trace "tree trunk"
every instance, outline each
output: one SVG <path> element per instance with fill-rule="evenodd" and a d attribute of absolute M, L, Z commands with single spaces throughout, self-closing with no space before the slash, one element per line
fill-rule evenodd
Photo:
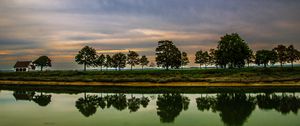
<path fill-rule="evenodd" d="M 200 68 L 201 70 L 201 64 L 199 64 Z"/>
<path fill-rule="evenodd" d="M 100 67 L 102 72 L 102 65 Z"/>
<path fill-rule="evenodd" d="M 264 68 L 266 68 L 266 64 L 264 64 Z"/>
<path fill-rule="evenodd" d="M 281 60 L 280 64 L 282 69 L 283 65 L 281 64 L 283 64 Z"/>
<path fill-rule="evenodd" d="M 291 61 L 292 69 L 293 67 L 293 61 Z"/>
<path fill-rule="evenodd" d="M 131 66 L 131 72 L 132 70 L 132 64 Z"/>
<path fill-rule="evenodd" d="M 41 71 L 43 71 L 43 66 L 41 64 Z"/>
<path fill-rule="evenodd" d="M 143 69 L 143 64 L 142 66 L 142 71 Z"/>

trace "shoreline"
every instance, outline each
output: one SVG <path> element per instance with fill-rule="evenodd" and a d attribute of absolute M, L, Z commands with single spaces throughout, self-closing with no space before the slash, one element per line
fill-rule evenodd
<path fill-rule="evenodd" d="M 78 81 L 74 82 L 68 82 L 48 81 L 25 81 L 5 80 L 0 80 L 0 85 L 18 85 L 35 86 L 100 86 L 125 87 L 300 87 L 300 82 L 298 81 L 284 81 L 264 82 L 252 82 L 254 83 L 249 82 L 245 83 L 237 82 L 169 82 L 163 83 L 143 82 L 123 82 L 119 83 L 113 82 L 82 82 Z"/>

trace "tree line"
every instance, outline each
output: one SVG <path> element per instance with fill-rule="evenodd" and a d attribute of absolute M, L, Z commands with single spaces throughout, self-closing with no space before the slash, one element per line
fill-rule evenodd
<path fill-rule="evenodd" d="M 282 68 L 284 63 L 291 63 L 292 67 L 294 62 L 300 60 L 300 52 L 291 45 L 287 47 L 283 45 L 279 45 L 271 50 L 267 50 L 265 49 L 259 50 L 254 53 L 245 41 L 236 33 L 231 34 L 227 34 L 219 39 L 218 45 L 216 49 L 211 49 L 208 51 L 198 50 L 195 54 L 195 62 L 193 63 L 199 64 L 200 68 L 203 66 L 213 65 L 217 68 L 240 68 L 245 67 L 246 63 L 249 68 L 249 64 L 256 64 L 259 66 L 263 65 L 265 68 L 269 65 L 273 65 L 279 62 Z M 84 70 L 86 70 L 86 67 L 100 67 L 102 71 L 102 67 L 111 68 L 116 68 L 116 70 L 120 70 L 126 66 L 126 64 L 130 65 L 131 71 L 134 66 L 139 65 L 143 67 L 149 64 L 148 58 L 144 55 L 140 58 L 138 53 L 134 51 L 129 51 L 127 55 L 123 53 L 117 53 L 112 56 L 102 54 L 98 55 L 95 49 L 86 45 L 85 47 L 81 49 L 77 55 L 76 54 L 75 61 L 79 64 L 84 65 Z M 175 45 L 172 41 L 168 40 L 163 40 L 158 42 L 158 46 L 155 51 L 156 53 L 156 66 L 164 68 L 167 70 L 171 68 L 172 69 L 177 69 L 181 67 L 185 66 L 190 63 L 186 52 L 181 52 Z"/>
<path fill-rule="evenodd" d="M 111 56 L 102 54 L 98 55 L 95 49 L 91 47 L 87 46 L 86 46 L 82 48 L 77 55 L 76 54 L 75 60 L 78 64 L 82 64 L 84 67 L 84 71 L 86 71 L 86 67 L 100 67 L 101 70 L 101 72 L 103 67 L 106 67 L 106 69 L 111 68 L 115 68 L 116 70 L 120 70 L 126 66 L 126 64 L 129 64 L 131 67 L 131 71 L 133 67 L 137 65 L 141 65 L 143 70 L 143 67 L 148 65 L 150 63 L 149 62 L 148 58 L 144 55 L 141 57 L 139 57 L 139 55 L 137 52 L 133 51 L 129 51 L 127 55 L 123 53 L 117 53 Z"/>

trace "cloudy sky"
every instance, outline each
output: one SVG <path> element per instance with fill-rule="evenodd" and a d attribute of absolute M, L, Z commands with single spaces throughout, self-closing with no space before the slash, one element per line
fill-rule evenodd
<path fill-rule="evenodd" d="M 185 51 L 189 54 L 191 62 L 194 62 L 193 55 L 198 50 L 207 50 L 210 48 L 216 48 L 218 41 L 223 34 L 236 32 L 240 34 L 250 46 L 253 50 L 264 49 L 270 49 L 279 44 L 283 44 L 288 45 L 292 44 L 298 49 L 300 49 L 300 0 L 194 0 L 85 0 L 0 0 L 0 69 L 11 69 L 14 64 L 17 60 L 33 60 L 42 55 L 47 55 L 52 59 L 53 65 L 53 69 L 69 69 L 82 68 L 75 63 L 74 57 L 77 53 L 85 44 L 94 47 L 100 53 L 109 54 L 131 50 L 137 51 L 141 55 L 146 55 L 152 60 L 154 60 L 154 51 L 158 41 L 167 39 L 171 40 L 179 47 L 181 51 Z"/>

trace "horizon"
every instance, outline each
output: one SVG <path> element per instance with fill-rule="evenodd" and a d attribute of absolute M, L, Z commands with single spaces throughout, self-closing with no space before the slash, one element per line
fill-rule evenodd
<path fill-rule="evenodd" d="M 17 60 L 27 60 L 32 61 L 43 55 L 47 55 L 51 58 L 53 65 L 53 69 L 82 69 L 82 65 L 78 65 L 73 58 L 83 46 L 87 45 L 96 49 L 98 53 L 109 54 L 120 52 L 126 53 L 130 50 L 138 52 L 140 55 L 146 55 L 152 63 L 155 58 L 155 49 L 159 40 L 172 40 L 177 47 L 182 51 L 187 52 L 190 62 L 189 67 L 198 66 L 194 63 L 194 56 L 197 50 L 207 50 L 217 47 L 217 43 L 224 34 L 237 33 L 248 43 L 249 47 L 255 51 L 262 49 L 271 49 L 280 44 L 287 45 L 294 45 L 295 49 L 300 49 L 300 19 L 299 14 L 300 1 L 295 0 L 285 1 L 278 0 L 266 1 L 255 0 L 249 1 L 221 0 L 210 1 L 200 0 L 191 0 L 187 1 L 177 0 L 153 0 L 149 1 L 145 0 L 91 0 L 87 1 L 71 0 L 46 0 L 42 1 L 36 0 L 1 0 L 0 5 L 0 70 L 11 69 Z"/>

